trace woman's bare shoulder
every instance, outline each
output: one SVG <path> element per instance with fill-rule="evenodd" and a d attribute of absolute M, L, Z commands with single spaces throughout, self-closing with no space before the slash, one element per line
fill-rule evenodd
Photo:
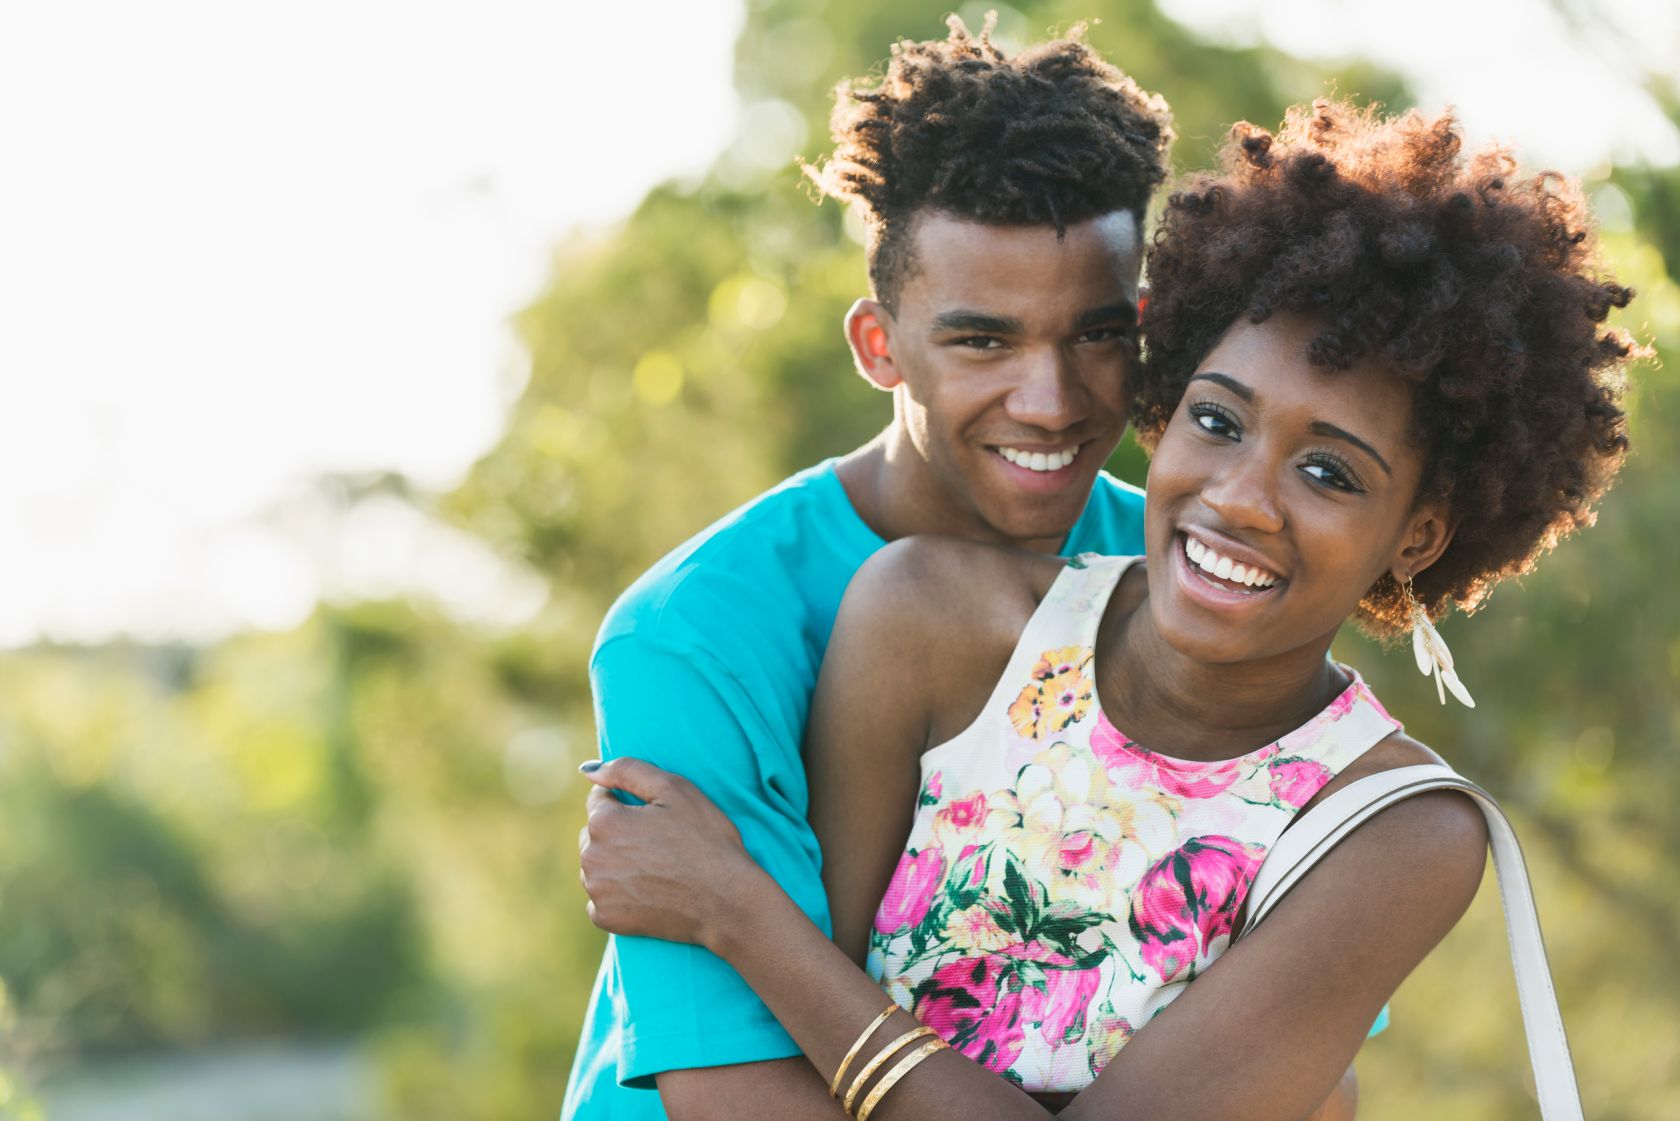
<path fill-rule="evenodd" d="M 1405 799 L 1379 813 L 1342 843 L 1364 874 L 1405 874 L 1430 876 L 1441 887 L 1443 908 L 1460 913 L 1474 895 L 1484 870 L 1488 839 L 1486 821 L 1479 806 L 1467 795 L 1450 791 L 1432 791 Z M 1401 767 L 1429 764 L 1448 765 L 1436 750 L 1398 729 L 1347 766 L 1308 803 L 1303 812 L 1308 812 L 1327 796 L 1364 777 Z"/>
<path fill-rule="evenodd" d="M 871 692 L 877 699 L 906 690 L 913 693 L 914 719 L 925 733 L 915 750 L 943 741 L 975 718 L 1005 668 L 1023 629 L 1066 561 L 994 545 L 924 535 L 897 541 L 878 551 L 857 573 L 843 600 L 824 674 L 845 674 L 855 684 L 872 681 L 888 693 Z"/>
<path fill-rule="evenodd" d="M 847 589 L 843 612 L 889 616 L 897 628 L 919 625 L 944 632 L 954 619 L 989 627 L 999 627 L 1010 636 L 1017 634 L 1065 564 L 1062 559 L 992 544 L 924 534 L 894 541 L 876 552 L 860 568 Z"/>

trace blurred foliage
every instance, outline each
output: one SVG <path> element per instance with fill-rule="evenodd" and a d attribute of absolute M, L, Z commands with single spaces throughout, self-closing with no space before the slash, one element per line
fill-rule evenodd
<path fill-rule="evenodd" d="M 615 595 L 659 554 L 790 472 L 868 440 L 889 417 L 889 402 L 852 374 L 838 324 L 866 283 L 856 228 L 834 204 L 814 206 L 790 155 L 821 156 L 834 81 L 876 68 L 895 37 L 940 35 L 945 6 L 917 0 L 754 0 L 735 58 L 746 127 L 702 181 L 656 188 L 620 227 L 577 236 L 556 250 L 550 284 L 517 321 L 533 362 L 503 439 L 436 509 L 550 580 L 551 597 L 534 623 L 512 634 L 465 625 L 410 601 L 325 607 L 295 633 L 244 636 L 209 649 L 41 648 L 0 657 L 0 973 L 11 985 L 0 1026 L 0 1119 L 19 1108 L 6 1077 L 108 1052 L 264 1036 L 355 1037 L 380 1057 L 383 1111 L 405 1121 L 493 1121 L 556 1115 L 601 943 L 585 919 L 574 865 L 583 789 L 571 768 L 594 751 L 584 664 L 596 624 Z M 1560 549 L 1525 586 L 1502 589 L 1480 615 L 1445 627 L 1480 708 L 1441 710 L 1405 655 L 1383 653 L 1352 634 L 1340 645 L 1417 734 L 1502 797 L 1526 837 L 1590 1115 L 1606 1120 L 1680 1116 L 1679 779 L 1670 763 L 1680 722 L 1680 601 L 1667 580 L 1680 544 L 1674 464 L 1680 399 L 1672 371 L 1646 367 L 1629 394 L 1636 450 L 1596 529 Z M 1395 1026 L 1362 1054 L 1363 1119 L 1514 1120 L 1535 1113 L 1495 896 L 1492 889 L 1394 1000 Z M 1096 15 L 1091 41 L 1176 108 L 1179 166 L 1202 166 L 1234 118 L 1275 123 L 1286 105 L 1335 87 L 1404 107 L 1407 94 L 1394 77 L 1357 64 L 1334 72 L 1266 50 L 1201 44 L 1143 0 L 1001 8 L 1000 38 L 1018 43 Z M 1614 270 L 1642 293 L 1623 321 L 1669 352 L 1680 344 L 1680 169 L 1623 168 L 1596 184 Z M 1129 444 L 1111 466 L 1141 482 L 1145 461 Z"/>

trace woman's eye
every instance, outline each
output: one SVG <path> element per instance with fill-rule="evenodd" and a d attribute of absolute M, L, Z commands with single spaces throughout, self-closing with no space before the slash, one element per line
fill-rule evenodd
<path fill-rule="evenodd" d="M 1193 422 L 1203 430 L 1211 434 L 1224 437 L 1236 437 L 1240 435 L 1240 431 L 1233 417 L 1223 409 L 1208 405 L 1196 405 L 1189 410 Z"/>
<path fill-rule="evenodd" d="M 1342 465 L 1332 460 L 1317 458 L 1309 461 L 1301 467 L 1305 473 L 1319 482 L 1334 489 L 1355 493 L 1361 492 L 1362 488 L 1348 470 Z"/>

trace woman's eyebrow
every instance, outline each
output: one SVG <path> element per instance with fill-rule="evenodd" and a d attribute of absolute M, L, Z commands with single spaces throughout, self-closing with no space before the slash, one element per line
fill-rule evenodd
<path fill-rule="evenodd" d="M 1392 469 L 1386 461 L 1370 444 L 1346 430 L 1324 421 L 1312 421 L 1308 429 L 1317 434 L 1339 439 L 1349 443 L 1363 450 L 1381 466 L 1384 471 L 1392 477 Z"/>
<path fill-rule="evenodd" d="M 1190 378 L 1190 382 L 1201 380 L 1211 381 L 1229 390 L 1245 401 L 1253 403 L 1255 395 L 1253 389 L 1235 378 L 1222 373 L 1208 371 L 1198 373 Z"/>

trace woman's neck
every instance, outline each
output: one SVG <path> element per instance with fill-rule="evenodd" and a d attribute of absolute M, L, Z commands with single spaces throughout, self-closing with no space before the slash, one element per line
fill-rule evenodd
<path fill-rule="evenodd" d="M 1235 663 L 1204 662 L 1187 656 L 1166 642 L 1154 625 L 1146 588 L 1141 596 L 1127 598 L 1106 613 L 1097 639 L 1098 701 L 1119 730 L 1142 745 L 1174 757 L 1209 761 L 1232 758 L 1266 745 L 1306 723 L 1348 685 L 1346 674 L 1326 657 L 1332 636 L 1271 658 Z"/>

